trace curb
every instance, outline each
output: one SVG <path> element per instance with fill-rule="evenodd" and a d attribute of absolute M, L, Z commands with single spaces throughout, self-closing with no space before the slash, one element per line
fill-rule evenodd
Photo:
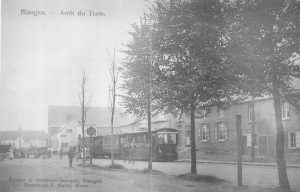
<path fill-rule="evenodd" d="M 260 163 L 246 162 L 241 163 L 244 165 L 255 166 L 261 166 L 272 167 L 276 167 L 278 166 L 274 163 Z M 201 163 L 216 164 L 228 164 L 235 165 L 238 163 L 234 162 L 218 161 L 208 161 L 202 160 L 204 161 L 197 161 L 197 163 Z M 287 164 L 287 167 L 290 168 L 300 168 L 300 165 L 298 164 Z M 177 162 L 190 162 L 190 160 L 188 159 L 184 159 L 180 160 L 175 161 Z"/>

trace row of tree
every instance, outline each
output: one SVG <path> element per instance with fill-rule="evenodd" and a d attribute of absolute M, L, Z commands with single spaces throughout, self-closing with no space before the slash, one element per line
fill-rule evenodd
<path fill-rule="evenodd" d="M 197 174 L 196 165 L 195 134 L 195 118 L 200 110 L 204 110 L 213 105 L 223 106 L 240 96 L 257 96 L 267 94 L 273 96 L 277 128 L 277 137 L 276 148 L 279 182 L 281 188 L 290 189 L 287 175 L 284 154 L 284 133 L 281 118 L 281 106 L 282 98 L 292 103 L 296 102 L 295 91 L 292 85 L 293 77 L 299 77 L 299 71 L 291 70 L 299 57 L 300 47 L 300 3 L 296 0 L 262 0 L 240 1 L 223 0 L 175 1 L 167 2 L 162 0 L 158 0 L 149 6 L 149 11 L 141 18 L 139 23 L 133 25 L 133 31 L 129 34 L 133 37 L 126 45 L 124 52 L 126 56 L 121 68 L 123 81 L 122 87 L 123 93 L 123 104 L 129 112 L 134 114 L 141 118 L 148 118 L 149 135 L 151 131 L 151 117 L 161 113 L 171 113 L 176 116 L 186 114 L 190 117 L 191 125 L 191 174 Z M 149 168 L 152 169 L 151 152 L 149 158 Z"/>

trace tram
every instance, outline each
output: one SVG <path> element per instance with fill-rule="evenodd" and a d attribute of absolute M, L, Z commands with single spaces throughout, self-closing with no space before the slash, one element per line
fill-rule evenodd
<path fill-rule="evenodd" d="M 149 160 L 149 145 L 150 141 L 148 131 L 137 131 L 139 132 L 127 133 L 120 134 L 101 136 L 97 136 L 88 142 L 92 151 L 93 157 L 110 157 L 112 149 L 115 158 L 122 158 L 122 150 L 125 144 L 135 143 L 136 147 L 135 160 Z M 155 161 L 171 161 L 178 160 L 178 149 L 177 151 L 178 143 L 178 131 L 175 129 L 167 128 L 163 128 L 152 131 L 152 159 Z"/>

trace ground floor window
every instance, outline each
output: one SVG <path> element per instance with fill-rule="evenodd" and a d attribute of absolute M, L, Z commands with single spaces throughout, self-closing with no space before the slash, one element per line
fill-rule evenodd
<path fill-rule="evenodd" d="M 225 123 L 226 122 L 220 122 L 216 124 L 215 131 L 215 139 L 218 140 L 227 140 L 228 138 L 228 132 L 227 127 Z"/>
<path fill-rule="evenodd" d="M 190 141 L 191 135 L 191 125 L 186 125 L 186 146 L 190 146 L 191 144 L 191 139 Z"/>
<path fill-rule="evenodd" d="M 252 145 L 252 134 L 247 134 L 247 147 L 251 147 Z M 258 145 L 257 144 L 257 134 L 254 134 L 254 146 Z"/>
<path fill-rule="evenodd" d="M 300 132 L 289 132 L 288 135 L 288 147 L 291 148 L 300 148 Z"/>
<path fill-rule="evenodd" d="M 208 124 L 201 124 L 199 129 L 198 132 L 199 130 L 198 134 L 199 132 L 200 141 L 204 142 L 205 141 L 209 140 L 209 129 Z"/>
<path fill-rule="evenodd" d="M 61 147 L 64 148 L 68 147 L 68 143 L 61 143 Z"/>

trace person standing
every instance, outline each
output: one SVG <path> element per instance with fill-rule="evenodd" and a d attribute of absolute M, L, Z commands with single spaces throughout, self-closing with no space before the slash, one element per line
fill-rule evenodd
<path fill-rule="evenodd" d="M 73 167 L 72 166 L 74 155 L 74 151 L 72 147 L 71 146 L 68 153 L 69 163 L 69 167 Z"/>
<path fill-rule="evenodd" d="M 129 146 L 126 142 L 123 147 L 123 157 L 125 164 L 127 159 L 129 162 Z"/>
<path fill-rule="evenodd" d="M 62 146 L 59 150 L 60 159 L 64 158 L 63 157 L 63 151 Z"/>
<path fill-rule="evenodd" d="M 129 152 L 130 150 L 129 155 L 129 165 L 132 161 L 133 164 L 135 164 L 135 159 L 136 147 L 137 149 L 135 142 L 133 141 L 130 146 Z"/>

